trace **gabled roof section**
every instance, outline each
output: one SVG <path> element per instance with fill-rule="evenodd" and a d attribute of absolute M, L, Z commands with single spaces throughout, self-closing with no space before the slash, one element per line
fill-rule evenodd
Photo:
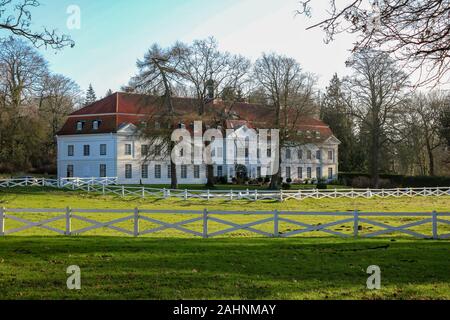
<path fill-rule="evenodd" d="M 117 133 L 119 129 L 128 124 L 138 125 L 151 116 L 164 115 L 165 111 L 160 97 L 130 93 L 121 93 L 117 92 L 94 103 L 78 110 L 70 114 L 64 126 L 57 134 L 62 135 L 94 134 L 99 133 Z M 227 120 L 223 124 L 227 128 L 237 129 L 245 125 L 249 128 L 256 129 L 260 128 L 270 129 L 274 118 L 274 112 L 272 108 L 262 105 L 239 102 L 230 103 L 216 100 L 208 103 L 205 107 L 205 120 L 214 119 L 219 114 L 226 115 Z M 324 142 L 333 135 L 329 127 L 320 120 L 309 117 L 300 117 L 295 123 L 295 127 L 299 132 L 302 139 L 313 143 Z M 172 98 L 175 115 L 178 119 L 182 119 L 188 128 L 190 123 L 198 119 L 198 108 L 195 98 Z M 93 121 L 99 121 L 99 128 L 94 130 Z M 78 122 L 83 122 L 82 130 L 77 130 Z"/>

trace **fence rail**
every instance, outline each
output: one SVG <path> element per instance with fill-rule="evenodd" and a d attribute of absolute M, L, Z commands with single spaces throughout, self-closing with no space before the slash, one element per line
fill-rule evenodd
<path fill-rule="evenodd" d="M 318 231 L 341 237 L 362 237 L 369 238 L 392 233 L 402 233 L 416 238 L 449 239 L 450 233 L 439 233 L 439 225 L 450 225 L 450 213 L 426 212 L 415 213 L 393 212 L 361 212 L 356 210 L 352 212 L 302 212 L 277 210 L 273 211 L 210 211 L 206 209 L 201 211 L 193 210 L 145 210 L 136 208 L 131 210 L 114 210 L 72 209 L 68 207 L 64 209 L 20 209 L 0 208 L 0 237 L 21 232 L 33 228 L 41 228 L 65 236 L 78 235 L 97 229 L 106 228 L 126 235 L 136 237 L 171 229 L 193 236 L 204 238 L 211 238 L 242 230 L 266 237 L 291 237 L 314 231 Z M 415 218 L 420 220 L 396 226 L 374 220 L 377 217 L 401 217 L 408 221 Z M 28 219 L 19 217 L 16 215 L 29 213 L 56 214 L 56 216 L 39 221 L 32 221 Z M 98 214 L 122 214 L 126 217 L 115 218 L 109 221 L 100 221 L 84 216 L 91 213 Z M 337 221 L 326 222 L 314 224 L 300 219 L 305 216 L 324 217 L 338 217 Z M 167 222 L 158 217 L 168 215 L 188 215 L 192 217 L 176 222 Z M 257 216 L 259 220 L 241 223 L 230 220 L 229 215 L 236 216 Z M 352 227 L 352 234 L 347 234 L 331 228 L 349 223 Z M 426 234 L 409 229 L 413 227 L 426 225 L 430 224 L 430 234 Z M 362 234 L 360 232 L 362 224 L 378 227 L 380 230 Z M 223 228 L 213 232 L 209 226 L 210 221 L 220 224 Z M 24 225 L 11 229 L 7 229 L 9 219 Z M 72 228 L 74 221 L 80 221 L 90 225 L 77 229 Z M 132 221 L 132 228 L 128 229 L 116 225 L 128 221 Z M 283 222 L 296 227 L 293 231 L 291 227 L 282 232 L 281 226 Z M 264 224 L 270 224 L 270 232 L 255 228 Z M 50 223 L 64 221 L 64 227 L 49 226 Z M 199 223 L 198 230 L 194 230 L 186 226 L 193 223 Z M 154 226 L 143 228 L 141 222 L 148 222 Z M 448 227 L 445 232 L 450 230 Z"/>
<path fill-rule="evenodd" d="M 247 200 L 251 201 L 266 200 L 270 200 L 283 201 L 291 199 L 300 200 L 309 199 L 366 198 L 411 197 L 421 196 L 425 197 L 434 196 L 450 196 L 450 187 L 441 187 L 374 189 L 357 189 L 353 188 L 341 189 L 328 189 L 324 190 L 314 189 L 290 190 L 271 191 L 269 190 L 201 190 L 154 188 L 143 186 L 131 186 L 117 185 L 117 178 L 113 177 L 105 178 L 70 178 L 56 179 L 38 178 L 6 179 L 0 180 L 0 188 L 26 187 L 30 186 L 39 187 L 45 187 L 64 188 L 74 190 L 82 190 L 88 192 L 96 192 L 104 195 L 108 194 L 122 196 L 122 197 L 131 196 L 144 198 L 153 197 L 165 199 L 168 198 L 176 198 L 185 200 L 192 199 L 196 199 L 209 200 L 214 199 L 231 200 Z"/>

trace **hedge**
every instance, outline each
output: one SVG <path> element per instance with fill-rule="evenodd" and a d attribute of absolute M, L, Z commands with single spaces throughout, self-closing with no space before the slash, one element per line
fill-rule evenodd
<path fill-rule="evenodd" d="M 450 177 L 446 176 L 408 176 L 392 174 L 380 174 L 380 179 L 389 180 L 391 185 L 394 187 L 450 187 Z M 348 186 L 352 186 L 352 180 L 359 177 L 363 177 L 370 178 L 370 175 L 367 173 L 353 172 L 340 172 L 339 175 L 339 181 L 343 184 Z"/>

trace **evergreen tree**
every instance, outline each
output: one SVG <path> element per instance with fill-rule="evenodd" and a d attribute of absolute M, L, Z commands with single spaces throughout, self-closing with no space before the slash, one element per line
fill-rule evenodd
<path fill-rule="evenodd" d="M 91 104 L 97 101 L 96 95 L 94 90 L 92 86 L 92 84 L 90 84 L 86 94 L 85 105 L 86 106 Z"/>
<path fill-rule="evenodd" d="M 105 97 L 107 97 L 113 94 L 113 91 L 111 89 L 107 89 L 109 90 L 107 91 Z"/>
<path fill-rule="evenodd" d="M 339 170 L 344 172 L 357 171 L 362 170 L 361 166 L 364 162 L 364 160 L 359 149 L 357 138 L 353 129 L 353 122 L 345 100 L 345 96 L 342 90 L 342 82 L 336 74 L 334 74 L 323 98 L 321 102 L 321 118 L 325 123 L 329 125 L 334 134 L 342 143 L 339 148 Z"/>

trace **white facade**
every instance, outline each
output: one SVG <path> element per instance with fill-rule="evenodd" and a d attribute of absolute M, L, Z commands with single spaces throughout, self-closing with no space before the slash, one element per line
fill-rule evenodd
<path fill-rule="evenodd" d="M 152 161 L 145 161 L 145 157 L 142 153 L 142 145 L 147 145 L 134 134 L 136 128 L 131 123 L 119 129 L 117 133 L 101 134 L 64 135 L 57 136 L 58 146 L 58 178 L 75 177 L 84 178 L 117 177 L 120 184 L 170 184 L 170 162 L 164 159 Z M 301 145 L 282 149 L 282 165 L 280 169 L 284 181 L 289 178 L 294 182 L 322 178 L 329 180 L 336 179 L 338 170 L 338 146 L 340 142 L 333 136 L 322 143 Z M 266 169 L 260 162 L 256 149 L 249 147 L 257 145 L 256 137 L 245 140 L 247 126 L 242 126 L 234 132 L 233 136 L 229 136 L 224 139 L 218 139 L 211 145 L 215 176 L 225 176 L 229 182 L 236 176 L 236 161 L 228 161 L 231 155 L 233 159 L 241 159 L 237 162 L 242 164 L 239 169 L 244 170 L 248 178 L 255 179 L 266 175 Z M 206 184 L 206 165 L 188 165 L 177 167 L 178 184 Z M 261 150 L 258 152 L 268 152 Z"/>

